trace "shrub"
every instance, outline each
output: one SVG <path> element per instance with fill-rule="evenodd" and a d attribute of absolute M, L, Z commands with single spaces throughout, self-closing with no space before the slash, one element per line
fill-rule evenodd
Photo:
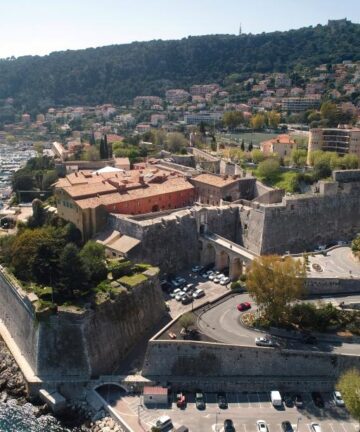
<path fill-rule="evenodd" d="M 109 270 L 112 274 L 114 280 L 118 279 L 123 276 L 130 275 L 132 272 L 132 263 L 129 261 L 121 261 L 123 262 L 119 262 L 111 263 L 109 266 Z"/>

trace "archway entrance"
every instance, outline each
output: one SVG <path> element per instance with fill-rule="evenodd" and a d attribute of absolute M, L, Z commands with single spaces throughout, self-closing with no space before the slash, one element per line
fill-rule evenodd
<path fill-rule="evenodd" d="M 158 212 L 159 210 L 159 206 L 158 205 L 154 205 L 152 208 L 152 212 Z"/>
<path fill-rule="evenodd" d="M 127 393 L 125 389 L 121 386 L 118 384 L 112 383 L 108 383 L 110 384 L 103 384 L 96 388 L 95 389 L 96 392 L 105 400 L 108 405 L 112 406 L 116 406 L 116 404 L 121 398 L 123 396 Z"/>

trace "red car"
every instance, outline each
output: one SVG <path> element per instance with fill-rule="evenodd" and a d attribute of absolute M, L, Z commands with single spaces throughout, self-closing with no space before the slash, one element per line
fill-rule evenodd
<path fill-rule="evenodd" d="M 176 404 L 178 408 L 185 408 L 186 404 L 186 398 L 184 393 L 177 393 L 176 398 L 177 399 Z"/>
<path fill-rule="evenodd" d="M 245 311 L 251 308 L 251 304 L 248 302 L 244 302 L 242 303 L 241 303 L 237 305 L 237 309 L 240 311 Z"/>

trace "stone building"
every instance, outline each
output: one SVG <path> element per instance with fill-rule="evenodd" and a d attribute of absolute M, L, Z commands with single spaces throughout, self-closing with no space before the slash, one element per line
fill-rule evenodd
<path fill-rule="evenodd" d="M 297 144 L 288 134 L 282 134 L 284 135 L 279 135 L 275 138 L 265 141 L 260 144 L 261 151 L 266 155 L 277 154 L 279 157 L 283 158 L 290 155 L 293 150 L 297 149 Z"/>

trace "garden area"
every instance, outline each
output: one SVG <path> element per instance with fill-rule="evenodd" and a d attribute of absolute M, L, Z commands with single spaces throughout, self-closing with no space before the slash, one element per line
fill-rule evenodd
<path fill-rule="evenodd" d="M 39 299 L 36 305 L 38 310 L 53 309 L 59 306 L 74 306 L 81 309 L 87 302 L 95 305 L 115 296 L 127 292 L 148 279 L 148 274 L 158 271 L 145 264 L 135 264 L 125 259 L 106 259 L 104 246 L 94 241 L 82 242 L 81 235 L 76 227 L 53 214 L 47 213 L 40 200 L 33 200 L 33 215 L 26 224 L 18 223 L 17 234 L 0 237 L 0 261 L 6 268 L 10 278 L 15 278 L 24 290 L 36 294 Z"/>

